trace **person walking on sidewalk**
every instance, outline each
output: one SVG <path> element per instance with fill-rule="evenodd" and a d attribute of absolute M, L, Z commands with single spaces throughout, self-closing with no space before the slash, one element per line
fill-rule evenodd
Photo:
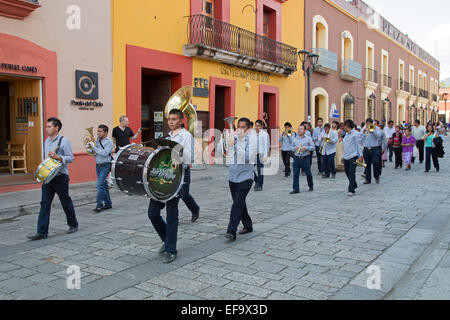
<path fill-rule="evenodd" d="M 391 139 L 393 135 L 395 132 L 394 121 L 390 120 L 388 123 L 388 125 L 384 127 L 384 131 L 386 136 L 388 140 L 389 162 L 393 162 L 393 154 L 394 154 L 392 141 Z"/>
<path fill-rule="evenodd" d="M 292 124 L 288 122 L 286 122 L 284 126 L 285 130 L 279 139 L 282 156 L 282 160 L 285 168 L 284 173 L 284 177 L 286 178 L 290 176 L 291 172 L 290 164 L 290 160 L 292 156 L 291 146 L 293 137 L 296 137 L 296 133 L 292 130 Z M 288 134 L 289 130 L 292 133 Z"/>
<path fill-rule="evenodd" d="M 416 146 L 418 150 L 419 156 L 419 162 L 422 164 L 424 160 L 424 141 L 423 139 L 426 133 L 426 130 L 424 126 L 420 124 L 420 120 L 415 120 L 414 126 L 412 126 L 412 134 L 413 136 L 416 140 Z M 415 157 L 412 158 L 412 163 L 416 162 L 415 161 Z"/>
<path fill-rule="evenodd" d="M 320 138 L 323 132 L 323 120 L 322 118 L 318 118 L 317 123 L 317 125 L 313 132 L 312 138 L 313 142 L 315 145 L 315 149 L 317 160 L 318 170 L 318 174 L 321 175 L 323 174 L 322 157 L 321 153 L 320 152 L 320 147 L 321 145 Z"/>
<path fill-rule="evenodd" d="M 114 146 L 113 141 L 108 136 L 109 127 L 101 123 L 98 127 L 97 134 L 98 138 L 95 143 L 89 142 L 86 148 L 95 152 L 96 169 L 97 177 L 97 182 L 96 186 L 97 190 L 97 204 L 94 212 L 98 213 L 104 210 L 112 209 L 112 203 L 108 186 L 107 178 L 111 170 L 112 150 L 113 152 Z"/>
<path fill-rule="evenodd" d="M 402 147 L 401 145 L 403 136 L 402 131 L 402 127 L 403 126 L 399 125 L 395 128 L 396 130 L 397 131 L 393 134 L 392 139 L 393 148 L 395 156 L 395 169 L 397 169 L 402 166 Z"/>
<path fill-rule="evenodd" d="M 349 180 L 348 193 L 347 195 L 350 197 L 354 196 L 358 187 L 356 180 L 356 172 L 357 160 L 360 164 L 363 162 L 362 139 L 361 135 L 355 128 L 355 123 L 351 120 L 346 120 L 344 126 L 346 134 L 343 140 L 344 148 L 343 158 L 342 160 L 345 168 L 345 172 L 348 179 Z"/>
<path fill-rule="evenodd" d="M 292 143 L 291 150 L 294 154 L 293 177 L 293 191 L 289 194 L 296 194 L 300 193 L 299 180 L 300 173 L 300 169 L 303 169 L 303 171 L 306 175 L 310 193 L 311 192 L 314 191 L 313 186 L 313 177 L 310 168 L 310 155 L 314 150 L 315 146 L 311 138 L 305 134 L 307 128 L 303 125 L 300 125 L 298 129 L 298 136 L 294 138 Z"/>
<path fill-rule="evenodd" d="M 330 173 L 332 179 L 335 179 L 336 175 L 335 161 L 336 151 L 336 144 L 338 141 L 338 135 L 335 130 L 331 130 L 331 126 L 327 123 L 324 127 L 324 130 L 319 140 L 323 146 L 321 151 L 322 161 L 323 161 L 322 168 L 324 172 L 322 176 L 325 179 L 330 178 Z M 328 143 L 323 140 L 327 138 L 331 140 Z"/>
<path fill-rule="evenodd" d="M 62 127 L 61 121 L 54 117 L 52 117 L 47 120 L 46 128 L 47 138 L 44 145 L 45 158 L 50 157 L 61 162 L 62 166 L 58 174 L 48 183 L 42 185 L 42 193 L 40 210 L 38 218 L 37 233 L 29 236 L 28 237 L 31 241 L 45 239 L 48 237 L 48 232 L 50 221 L 50 216 L 51 206 L 55 193 L 58 194 L 61 204 L 65 213 L 69 228 L 67 233 L 75 233 L 78 229 L 78 224 L 72 200 L 69 194 L 69 177 L 68 164 L 73 162 L 74 158 L 70 141 L 59 133 Z"/>
<path fill-rule="evenodd" d="M 233 137 L 229 137 L 227 143 L 227 163 L 229 163 L 229 184 L 232 200 L 232 205 L 230 213 L 230 218 L 225 237 L 231 241 L 236 240 L 236 235 L 239 223 L 242 222 L 243 228 L 238 233 L 242 235 L 253 232 L 253 224 L 248 212 L 246 202 L 246 198 L 253 184 L 254 173 L 253 169 L 256 162 L 257 151 L 256 138 L 255 134 L 250 135 L 248 131 L 250 119 L 246 118 L 241 118 L 238 120 L 237 135 Z M 218 144 L 219 153 L 223 147 L 223 142 Z"/>
<path fill-rule="evenodd" d="M 431 168 L 431 159 L 433 160 L 433 164 L 436 170 L 436 172 L 439 172 L 439 163 L 438 158 L 436 152 L 435 138 L 436 138 L 440 136 L 436 133 L 434 128 L 432 124 L 428 124 L 426 130 L 427 128 L 427 132 L 424 137 L 425 145 L 425 172 L 429 172 Z"/>
<path fill-rule="evenodd" d="M 405 136 L 402 138 L 401 147 L 402 145 L 403 157 L 403 163 L 406 167 L 405 171 L 411 170 L 411 160 L 413 155 L 414 149 L 415 144 L 416 146 L 416 140 L 412 134 L 412 130 L 411 128 L 407 128 L 405 132 Z"/>
<path fill-rule="evenodd" d="M 270 148 L 270 141 L 269 134 L 263 128 L 263 121 L 258 119 L 255 123 L 255 135 L 257 142 L 257 157 L 256 172 L 254 175 L 255 186 L 254 189 L 256 191 L 262 191 L 263 187 L 264 180 L 263 171 L 265 161 L 268 157 Z"/>

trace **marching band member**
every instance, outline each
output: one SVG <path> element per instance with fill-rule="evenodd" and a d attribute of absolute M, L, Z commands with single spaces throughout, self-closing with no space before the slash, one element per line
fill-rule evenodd
<path fill-rule="evenodd" d="M 320 146 L 321 144 L 319 140 L 323 132 L 323 120 L 322 118 L 318 118 L 317 123 L 317 125 L 313 132 L 312 139 L 315 145 L 315 152 L 316 152 L 319 175 L 323 174 L 322 159 L 322 157 L 319 151 L 320 151 Z"/>
<path fill-rule="evenodd" d="M 351 120 L 346 120 L 344 126 L 344 130 L 347 132 L 343 139 L 344 147 L 343 160 L 346 175 L 349 181 L 348 192 L 348 196 L 354 196 L 357 188 L 356 175 L 356 161 L 362 163 L 363 159 L 362 152 L 362 138 L 360 133 L 355 129 L 355 123 Z"/>
<path fill-rule="evenodd" d="M 181 197 L 193 214 L 192 220 L 195 221 L 199 213 L 199 208 L 194 199 L 189 195 L 190 173 L 189 165 L 191 164 L 194 156 L 193 143 L 193 138 L 191 134 L 183 128 L 180 127 L 183 119 L 183 113 L 177 109 L 173 109 L 169 112 L 168 123 L 171 130 L 168 139 L 176 142 L 183 146 L 183 153 L 182 162 L 185 167 L 185 176 L 184 183 L 180 191 L 179 196 L 175 197 L 166 203 L 164 203 L 151 199 L 148 209 L 148 216 L 153 226 L 164 243 L 157 253 L 161 254 L 165 254 L 164 263 L 171 263 L 176 259 L 177 255 L 176 245 L 177 241 L 178 221 L 178 204 Z M 167 221 L 166 223 L 161 216 L 161 211 L 166 205 Z"/>
<path fill-rule="evenodd" d="M 394 154 L 392 141 L 391 139 L 393 135 L 395 132 L 394 121 L 390 120 L 388 123 L 388 124 L 384 129 L 385 134 L 388 140 L 389 159 L 389 162 L 393 162 L 393 154 Z"/>
<path fill-rule="evenodd" d="M 254 178 L 255 184 L 254 191 L 262 191 L 263 187 L 264 177 L 262 172 L 263 170 L 265 160 L 268 156 L 270 148 L 270 139 L 269 135 L 263 128 L 263 121 L 258 119 L 255 123 L 255 135 L 257 142 L 257 171 Z"/>
<path fill-rule="evenodd" d="M 332 179 L 335 179 L 336 175 L 335 161 L 336 151 L 336 144 L 338 141 L 338 135 L 335 130 L 331 130 L 331 126 L 327 123 L 324 127 L 324 130 L 319 139 L 319 142 L 324 145 L 321 149 L 322 153 L 321 152 L 322 158 L 322 168 L 324 172 L 321 178 L 330 178 L 330 172 Z M 331 139 L 331 141 L 326 143 L 324 141 L 325 137 Z"/>
<path fill-rule="evenodd" d="M 114 148 L 114 143 L 108 136 L 108 132 L 109 128 L 104 124 L 98 126 L 97 133 L 98 137 L 95 144 L 93 142 L 89 142 L 86 147 L 87 149 L 95 152 L 96 170 L 98 180 L 96 185 L 97 191 L 97 204 L 94 211 L 98 213 L 104 210 L 112 209 L 112 202 L 110 196 L 107 180 L 108 175 L 111 170 L 111 162 L 112 158 L 111 154 Z"/>
<path fill-rule="evenodd" d="M 294 154 L 294 163 L 293 168 L 294 172 L 293 177 L 293 191 L 289 194 L 296 194 L 300 193 L 299 185 L 299 181 L 300 169 L 303 169 L 307 177 L 308 184 L 310 192 L 314 191 L 313 186 L 313 179 L 310 168 L 310 155 L 314 150 L 314 143 L 310 136 L 305 135 L 306 129 L 305 125 L 300 125 L 298 129 L 298 136 L 294 138 L 291 146 L 291 150 Z"/>
<path fill-rule="evenodd" d="M 292 130 L 292 126 L 291 123 L 287 122 L 284 125 L 285 130 L 279 139 L 282 156 L 282 160 L 285 167 L 284 173 L 286 178 L 290 176 L 291 172 L 290 164 L 290 160 L 293 155 L 291 149 L 292 140 L 295 136 L 296 138 L 296 133 Z M 292 133 L 289 137 L 287 134 L 288 131 L 291 131 Z"/>
<path fill-rule="evenodd" d="M 372 165 L 373 167 L 373 174 L 376 182 L 378 185 L 381 172 L 380 171 L 381 164 L 380 163 L 381 159 L 380 155 L 381 151 L 380 143 L 379 142 L 382 135 L 382 131 L 376 126 L 374 132 L 369 132 L 368 127 L 374 124 L 373 119 L 369 118 L 366 121 L 366 126 L 362 129 L 363 141 L 364 148 L 363 153 L 364 159 L 367 166 L 365 172 L 365 180 L 364 184 L 370 184 L 372 176 Z"/>
<path fill-rule="evenodd" d="M 49 157 L 62 162 L 62 167 L 58 174 L 48 183 L 42 185 L 42 190 L 41 205 L 38 220 L 37 233 L 27 237 L 31 240 L 39 240 L 48 238 L 48 231 L 50 220 L 50 216 L 51 206 L 55 193 L 57 193 L 66 216 L 69 227 L 68 234 L 78 231 L 78 224 L 72 200 L 69 194 L 69 178 L 68 163 L 72 163 L 74 159 L 70 141 L 66 138 L 59 134 L 62 127 L 62 123 L 59 119 L 52 117 L 47 120 L 46 130 L 48 137 L 45 141 L 44 149 L 45 151 L 45 158 Z M 58 147 L 57 152 L 53 151 Z"/>
<path fill-rule="evenodd" d="M 248 131 L 250 120 L 247 118 L 239 118 L 237 128 L 237 135 L 228 137 L 227 144 L 229 149 L 227 155 L 227 162 L 229 165 L 229 186 L 233 202 L 230 214 L 230 218 L 225 237 L 231 241 L 236 240 L 237 228 L 241 220 L 243 227 L 239 233 L 241 235 L 253 232 L 253 226 L 252 221 L 249 215 L 246 203 L 246 198 L 252 186 L 254 176 L 253 167 L 256 162 L 257 148 L 255 134 L 250 135 Z M 220 153 L 223 147 L 222 140 L 217 146 Z"/>

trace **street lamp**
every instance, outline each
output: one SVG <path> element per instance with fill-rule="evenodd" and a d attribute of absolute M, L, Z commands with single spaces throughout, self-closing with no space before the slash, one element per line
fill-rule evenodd
<path fill-rule="evenodd" d="M 318 62 L 319 56 L 319 55 L 310 52 L 306 50 L 302 50 L 297 53 L 302 64 L 302 69 L 306 75 L 307 76 L 308 106 L 308 122 L 311 122 L 311 102 L 310 81 L 311 73 L 315 68 Z"/>

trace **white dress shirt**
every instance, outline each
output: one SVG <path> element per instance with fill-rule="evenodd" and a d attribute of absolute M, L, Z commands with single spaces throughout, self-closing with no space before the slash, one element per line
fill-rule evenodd
<path fill-rule="evenodd" d="M 174 135 L 172 131 L 171 130 L 167 138 L 167 139 L 178 143 L 179 144 L 183 147 L 183 155 L 182 160 L 183 164 L 188 165 L 192 164 L 194 160 L 194 140 L 191 134 L 186 129 L 182 128 Z"/>

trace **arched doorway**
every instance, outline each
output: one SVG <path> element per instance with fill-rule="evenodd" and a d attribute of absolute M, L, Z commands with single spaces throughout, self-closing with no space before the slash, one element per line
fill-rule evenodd
<path fill-rule="evenodd" d="M 312 98 L 311 105 L 312 116 L 313 126 L 317 121 L 319 117 L 323 119 L 325 123 L 328 122 L 329 112 L 329 96 L 326 90 L 322 88 L 317 88 L 312 91 L 311 100 Z"/>
<path fill-rule="evenodd" d="M 349 94 L 345 94 L 341 97 L 342 105 L 342 113 L 341 113 L 343 122 L 344 121 L 349 120 L 354 120 L 354 106 L 355 100 L 351 93 L 347 93 Z"/>

